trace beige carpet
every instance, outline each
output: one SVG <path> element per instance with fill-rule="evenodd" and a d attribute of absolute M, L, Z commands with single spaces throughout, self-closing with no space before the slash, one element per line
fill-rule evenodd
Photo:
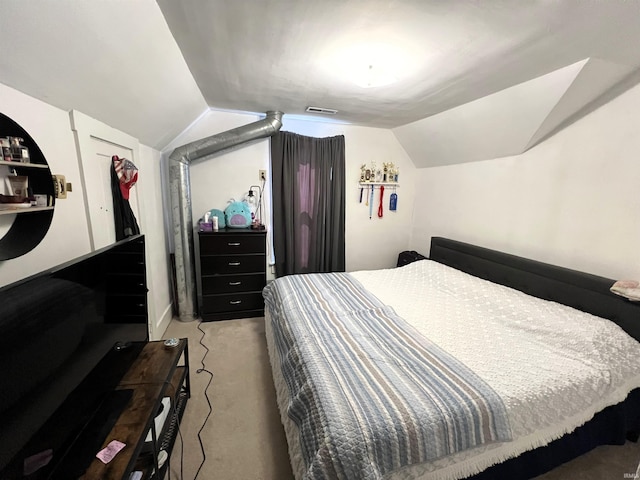
<path fill-rule="evenodd" d="M 172 321 L 164 337 L 188 337 L 192 393 L 180 429 L 184 443 L 184 451 L 182 456 L 180 438 L 176 443 L 171 459 L 170 479 L 193 480 L 203 459 L 197 435 L 209 411 L 204 391 L 211 376 L 205 372 L 196 373 L 202 366 L 202 358 L 206 351 L 199 343 L 203 335 L 198 326 L 205 332 L 202 342 L 211 350 L 204 359 L 205 369 L 214 374 L 208 392 L 213 410 L 201 433 L 206 459 L 197 477 L 201 480 L 290 480 L 292 476 L 284 433 L 278 413 L 264 334 L 263 318 L 246 319 L 204 323 Z M 623 446 L 601 447 L 536 479 L 538 480 L 601 480 L 633 478 L 640 459 L 640 444 L 627 443 Z"/>

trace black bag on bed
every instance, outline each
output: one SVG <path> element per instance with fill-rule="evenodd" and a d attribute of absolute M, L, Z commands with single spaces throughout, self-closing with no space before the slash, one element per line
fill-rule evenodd
<path fill-rule="evenodd" d="M 397 267 L 403 266 L 419 260 L 429 259 L 428 258 L 415 251 L 404 251 L 399 254 L 397 263 Z"/>

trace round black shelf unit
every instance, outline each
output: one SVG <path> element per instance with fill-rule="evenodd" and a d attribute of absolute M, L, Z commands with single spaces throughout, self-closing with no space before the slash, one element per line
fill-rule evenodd
<path fill-rule="evenodd" d="M 7 232 L 0 240 L 0 261 L 8 260 L 24 255 L 33 249 L 42 241 L 49 229 L 53 218 L 54 208 L 44 209 L 38 209 L 34 208 L 33 212 L 28 209 L 15 211 L 15 219 Z M 14 136 L 23 138 L 23 143 L 29 150 L 31 164 L 40 165 L 45 167 L 36 167 L 13 161 L 9 168 L 15 168 L 17 175 L 29 176 L 29 187 L 34 194 L 45 194 L 55 202 L 55 194 L 51 171 L 42 152 L 36 143 L 26 130 L 13 120 L 0 112 L 0 137 Z"/>

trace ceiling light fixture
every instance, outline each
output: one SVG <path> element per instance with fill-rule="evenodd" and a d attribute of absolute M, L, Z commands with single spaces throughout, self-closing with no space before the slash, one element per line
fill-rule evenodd
<path fill-rule="evenodd" d="M 397 81 L 395 74 L 388 69 L 370 64 L 367 68 L 360 72 L 355 71 L 352 77 L 354 82 L 361 87 L 366 88 L 379 87 L 391 84 Z"/>
<path fill-rule="evenodd" d="M 411 74 L 415 69 L 415 55 L 411 55 L 411 48 L 399 42 L 390 43 L 371 41 L 355 41 L 351 39 L 344 39 L 339 43 L 332 44 L 324 56 L 323 65 L 327 72 L 338 73 L 345 79 L 363 88 L 371 88 L 389 85 Z"/>

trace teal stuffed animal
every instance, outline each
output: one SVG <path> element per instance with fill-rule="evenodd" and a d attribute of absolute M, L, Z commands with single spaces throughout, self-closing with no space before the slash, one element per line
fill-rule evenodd
<path fill-rule="evenodd" d="M 223 230 L 226 226 L 226 222 L 224 212 L 218 209 L 212 209 L 207 212 L 208 213 L 210 218 L 211 218 L 215 215 L 218 219 L 218 228 Z"/>
<path fill-rule="evenodd" d="M 252 222 L 250 209 L 245 202 L 232 201 L 226 208 L 224 212 L 226 221 L 226 226 L 229 228 L 248 228 Z"/>

